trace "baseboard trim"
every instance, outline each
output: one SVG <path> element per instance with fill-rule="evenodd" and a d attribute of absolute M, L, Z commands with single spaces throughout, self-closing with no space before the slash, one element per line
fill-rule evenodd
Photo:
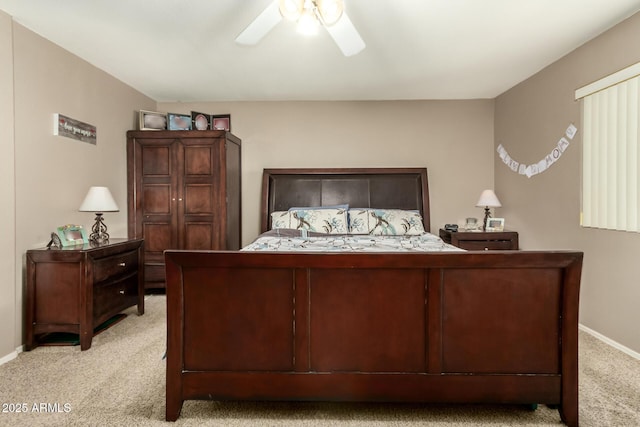
<path fill-rule="evenodd" d="M 2 365 L 14 359 L 18 356 L 18 351 L 16 350 L 0 358 L 0 365 Z"/>
<path fill-rule="evenodd" d="M 609 338 L 601 334 L 596 331 L 589 328 L 582 324 L 579 324 L 579 329 L 590 334 L 591 335 L 609 345 L 638 360 L 640 360 L 640 353 L 637 352 Z"/>

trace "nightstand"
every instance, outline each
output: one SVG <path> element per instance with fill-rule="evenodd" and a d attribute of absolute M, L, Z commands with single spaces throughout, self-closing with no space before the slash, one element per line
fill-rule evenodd
<path fill-rule="evenodd" d="M 466 250 L 518 250 L 518 233 L 514 231 L 463 231 L 452 232 L 440 228 L 439 235 L 442 240 L 453 245 Z"/>
<path fill-rule="evenodd" d="M 48 248 L 28 250 L 26 255 L 27 273 L 26 308 L 26 337 L 25 350 L 29 351 L 37 346 L 39 335 L 55 332 L 62 332 L 78 334 L 82 351 L 90 348 L 95 327 L 126 308 L 137 304 L 138 315 L 144 314 L 144 289 L 142 263 L 143 239 L 119 239 L 113 238 L 109 243 L 94 247 L 89 244 L 72 246 L 61 248 Z"/>

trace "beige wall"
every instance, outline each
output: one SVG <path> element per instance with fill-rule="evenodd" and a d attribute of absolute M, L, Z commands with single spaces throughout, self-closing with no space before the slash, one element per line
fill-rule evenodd
<path fill-rule="evenodd" d="M 248 244 L 259 233 L 259 208 L 261 176 L 263 168 L 293 167 L 428 167 L 432 211 L 431 229 L 435 232 L 447 222 L 462 222 L 466 216 L 481 217 L 482 210 L 474 206 L 482 190 L 493 187 L 493 100 L 474 100 L 468 101 L 297 102 L 250 102 L 181 104 L 177 103 L 159 103 L 158 111 L 188 113 L 193 110 L 213 114 L 231 114 L 232 132 L 242 139 L 242 214 L 243 242 Z"/>
<path fill-rule="evenodd" d="M 77 210 L 89 187 L 93 185 L 104 185 L 110 188 L 121 211 L 104 215 L 112 237 L 126 237 L 127 229 L 126 194 L 126 131 L 135 127 L 135 111 L 141 109 L 155 109 L 155 101 L 145 96 L 102 71 L 17 24 L 13 24 L 13 78 L 0 74 L 0 90 L 12 84 L 15 115 L 8 127 L 14 127 L 14 137 L 2 135 L 2 153 L 11 153 L 11 140 L 15 145 L 15 164 L 15 190 L 6 189 L 3 179 L 0 194 L 15 195 L 15 221 L 11 221 L 11 230 L 15 230 L 15 249 L 12 254 L 15 276 L 12 289 L 0 288 L 0 301 L 16 299 L 9 309 L 15 332 L 8 335 L 0 333 L 0 358 L 23 343 L 24 267 L 24 255 L 27 249 L 44 246 L 49 240 L 51 231 L 57 226 L 69 223 L 78 223 L 90 228 L 94 217 L 92 213 L 82 213 Z M 53 135 L 53 116 L 55 112 L 97 126 L 97 146 L 63 137 Z M 11 30 L 11 21 L 4 16 L 0 20 L 0 43 L 5 44 L 5 34 Z M 1 113 L 7 109 L 2 96 Z M 5 132 L 6 126 L 1 126 L 0 132 Z"/>
<path fill-rule="evenodd" d="M 2 239 L 0 246 L 0 359 L 12 353 L 17 348 L 15 333 L 16 329 L 15 310 L 16 283 L 15 276 L 16 265 L 15 248 L 15 198 L 13 116 L 13 52 L 12 43 L 11 20 L 6 14 L 0 11 L 0 68 L 0 115 L 1 119 L 0 134 L 0 198 L 3 202 L 0 211 L 0 235 Z"/>
<path fill-rule="evenodd" d="M 502 211 L 509 225 L 520 231 L 522 247 L 526 249 L 570 248 L 585 251 L 581 295 L 580 320 L 582 324 L 636 352 L 640 352 L 640 335 L 637 328 L 640 323 L 640 264 L 637 259 L 640 248 L 640 234 L 588 229 L 579 227 L 580 201 L 580 167 L 581 143 L 580 102 L 574 101 L 575 89 L 639 61 L 640 51 L 637 46 L 640 39 L 640 13 L 636 15 L 583 46 L 497 98 L 495 105 L 495 128 L 496 146 L 501 143 L 515 160 L 528 164 L 538 161 L 551 151 L 570 123 L 575 123 L 579 130 L 573 142 L 557 163 L 545 172 L 529 179 L 514 173 L 503 165 L 495 153 L 495 178 L 498 195 L 503 203 Z"/>

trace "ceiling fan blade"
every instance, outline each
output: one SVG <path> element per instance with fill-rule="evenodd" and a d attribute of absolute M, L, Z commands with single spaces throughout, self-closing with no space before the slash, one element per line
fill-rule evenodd
<path fill-rule="evenodd" d="M 250 24 L 239 34 L 235 40 L 237 44 L 248 45 L 255 45 L 282 20 L 282 16 L 279 10 L 279 6 L 277 1 L 272 1 L 270 5 Z"/>
<path fill-rule="evenodd" d="M 346 56 L 352 56 L 358 53 L 364 49 L 366 45 L 353 24 L 345 12 L 343 12 L 342 17 L 334 25 L 326 27 L 327 30 L 342 52 Z"/>

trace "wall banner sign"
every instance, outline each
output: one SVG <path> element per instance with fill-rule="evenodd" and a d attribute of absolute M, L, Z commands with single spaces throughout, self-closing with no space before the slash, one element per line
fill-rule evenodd
<path fill-rule="evenodd" d="M 559 159 L 570 144 L 570 140 L 572 140 L 577 132 L 577 128 L 572 124 L 570 124 L 565 131 L 565 136 L 561 137 L 554 148 L 541 160 L 539 162 L 527 165 L 519 162 L 512 158 L 501 144 L 497 147 L 497 151 L 504 164 L 508 166 L 512 171 L 528 177 L 529 178 L 545 171 Z"/>
<path fill-rule="evenodd" d="M 97 134 L 96 127 L 92 125 L 76 120 L 57 113 L 54 116 L 54 135 L 58 135 L 96 145 L 97 143 Z"/>

